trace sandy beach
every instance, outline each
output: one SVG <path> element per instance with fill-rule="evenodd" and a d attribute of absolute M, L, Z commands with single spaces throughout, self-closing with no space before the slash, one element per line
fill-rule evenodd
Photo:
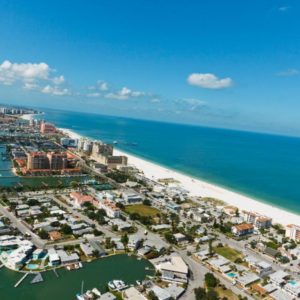
<path fill-rule="evenodd" d="M 253 211 L 273 218 L 273 221 L 284 225 L 291 224 L 295 224 L 300 225 L 300 215 L 295 214 L 284 210 L 284 209 L 276 207 L 249 197 L 201 180 L 167 168 L 115 148 L 114 153 L 116 155 L 127 155 L 129 165 L 133 165 L 144 172 L 145 176 L 151 179 L 156 180 L 163 178 L 173 178 L 180 182 L 180 186 L 189 191 L 192 196 L 210 197 L 218 199 L 235 206 L 242 210 Z M 68 129 L 59 128 L 59 129 L 73 138 L 82 138 L 82 136 Z"/>

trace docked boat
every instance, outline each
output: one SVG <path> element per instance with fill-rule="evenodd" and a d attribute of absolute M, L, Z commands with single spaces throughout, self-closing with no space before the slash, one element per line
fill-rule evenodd
<path fill-rule="evenodd" d="M 124 281 L 120 280 L 113 280 L 108 283 L 108 286 L 111 291 L 120 291 L 127 288 L 129 286 L 125 284 Z"/>
<path fill-rule="evenodd" d="M 70 271 L 72 270 L 76 270 L 82 268 L 83 266 L 81 262 L 76 263 L 70 264 L 65 266 L 66 269 Z"/>
<path fill-rule="evenodd" d="M 93 288 L 92 291 L 96 296 L 100 297 L 101 295 L 100 291 L 96 288 Z"/>

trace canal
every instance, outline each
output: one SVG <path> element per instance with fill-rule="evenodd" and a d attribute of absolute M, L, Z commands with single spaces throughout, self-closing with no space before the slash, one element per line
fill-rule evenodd
<path fill-rule="evenodd" d="M 124 280 L 126 284 L 135 284 L 136 280 L 141 280 L 145 279 L 147 275 L 154 275 L 153 265 L 145 259 L 139 260 L 134 256 L 130 256 L 122 254 L 99 259 L 89 263 L 85 263 L 82 269 L 71 271 L 64 269 L 57 270 L 59 277 L 58 279 L 53 271 L 48 271 L 42 274 L 44 281 L 41 283 L 29 284 L 35 275 L 28 275 L 22 283 L 17 288 L 13 288 L 15 284 L 24 274 L 11 271 L 5 268 L 0 269 L 0 300 L 69 300 L 76 299 L 76 293 L 80 292 L 82 280 L 84 281 L 84 290 L 91 289 L 95 287 L 101 291 L 102 293 L 106 291 L 108 281 L 115 279 L 120 279 Z"/>

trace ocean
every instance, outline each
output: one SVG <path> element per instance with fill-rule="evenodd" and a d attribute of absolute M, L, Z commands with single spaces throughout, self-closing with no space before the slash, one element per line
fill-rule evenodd
<path fill-rule="evenodd" d="M 109 143 L 116 141 L 119 149 L 167 167 L 240 193 L 300 215 L 300 138 L 282 136 L 203 127 L 132 119 L 120 117 L 116 117 L 85 113 L 44 109 L 45 114 L 41 117 L 59 127 L 68 128 L 80 134 Z"/>

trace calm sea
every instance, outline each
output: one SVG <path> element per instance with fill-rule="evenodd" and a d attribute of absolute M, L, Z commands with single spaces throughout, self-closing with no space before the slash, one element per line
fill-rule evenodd
<path fill-rule="evenodd" d="M 47 113 L 42 117 L 60 127 L 68 128 L 80 134 L 108 142 L 118 141 L 118 148 L 176 170 L 239 192 L 294 212 L 300 214 L 300 138 L 296 138 L 280 136 L 201 127 L 139 120 L 83 113 L 52 110 L 43 110 Z"/>

